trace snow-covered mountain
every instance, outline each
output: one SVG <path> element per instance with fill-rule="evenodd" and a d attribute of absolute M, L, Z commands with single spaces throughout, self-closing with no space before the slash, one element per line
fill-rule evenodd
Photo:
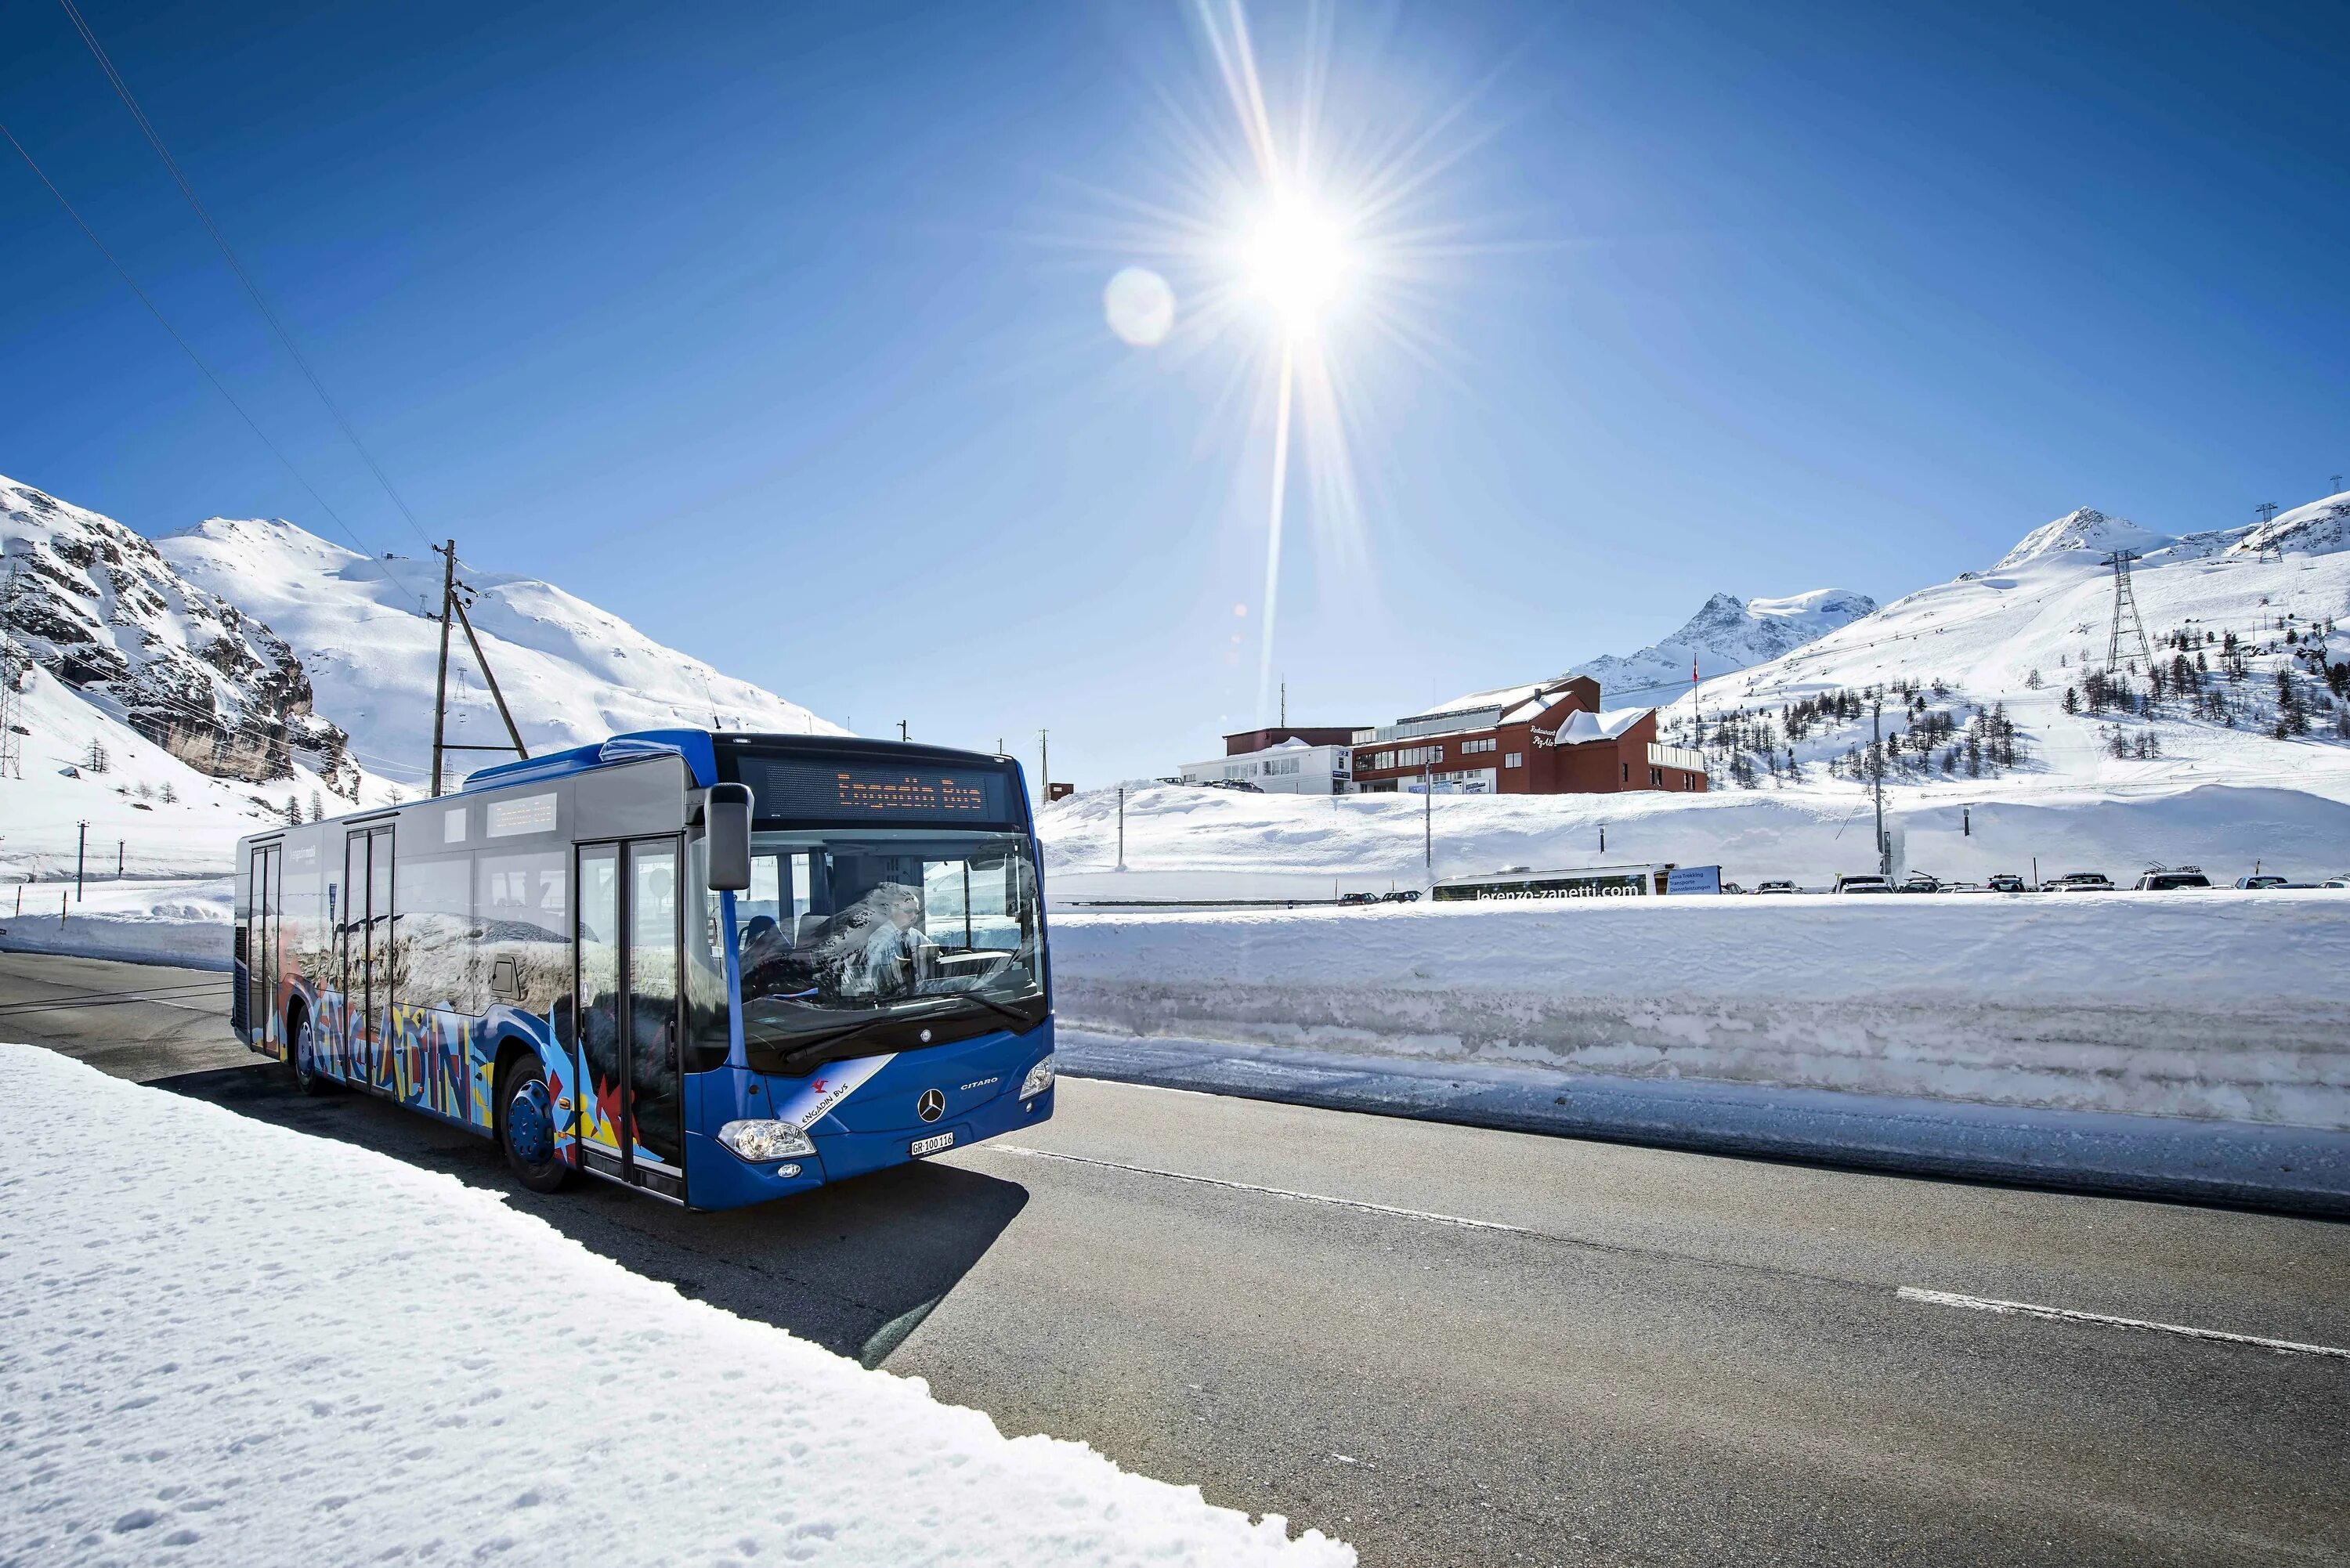
<path fill-rule="evenodd" d="M 1741 599 L 1718 592 L 1673 636 L 1626 657 L 1606 655 L 1577 665 L 1564 673 L 1589 676 L 1600 681 L 1604 701 L 1611 705 L 1656 705 L 1686 690 L 1693 664 L 1703 678 L 1741 670 L 1814 641 L 1874 611 L 1878 607 L 1869 597 L 1845 589 L 1816 589 L 1788 597 Z"/>
<path fill-rule="evenodd" d="M 156 541 L 155 549 L 185 579 L 232 601 L 281 636 L 298 657 L 323 711 L 343 725 L 360 765 L 397 780 L 421 780 L 429 759 L 442 568 L 438 559 L 362 556 L 286 522 L 214 519 Z M 468 612 L 525 742 L 535 752 L 577 744 L 618 732 L 671 725 L 813 733 L 843 732 L 807 710 L 654 641 L 621 619 L 542 580 L 466 569 L 476 593 Z M 506 732 L 458 632 L 452 641 L 448 740 L 470 745 L 503 744 Z M 493 753 L 465 752 L 452 759 L 452 775 L 502 760 Z"/>
<path fill-rule="evenodd" d="M 2350 492 L 2293 509 L 2265 524 L 2168 535 L 2085 508 L 2032 530 L 1993 566 L 1919 590 L 1732 672 L 1708 675 L 1691 701 L 1686 632 L 1656 649 L 1669 690 L 1634 700 L 1664 703 L 1664 739 L 1706 751 L 1709 792 L 1448 798 L 1367 795 L 1329 800 L 1173 787 L 1083 794 L 1051 806 L 1039 822 L 1056 898 L 1305 898 L 1421 884 L 1430 849 L 1437 876 L 1515 866 L 1573 867 L 1621 862 L 1718 863 L 1745 885 L 1775 877 L 1818 888 L 1839 873 L 1876 870 L 1866 753 L 1877 723 L 1887 741 L 1885 828 L 1894 867 L 1957 879 L 2095 869 L 2125 881 L 2151 863 L 2199 865 L 2220 881 L 2261 868 L 2304 880 L 2350 871 Z M 2116 585 L 2105 557 L 2116 547 L 2138 551 L 2132 588 L 2161 680 L 2135 646 L 2106 670 Z M 1736 627 L 1750 607 L 1721 595 L 1698 619 Z M 1586 664 L 1613 691 L 1610 665 Z"/>
<path fill-rule="evenodd" d="M 0 781 L 10 864 L 47 870 L 71 864 L 79 821 L 125 841 L 124 863 L 165 871 L 224 863 L 228 843 L 260 817 L 336 811 L 427 788 L 442 571 L 438 560 L 373 559 L 328 543 L 286 522 L 213 520 L 152 542 L 114 520 L 0 477 L 0 545 L 14 573 L 13 636 L 36 666 L 22 680 L 24 779 Z M 840 733 L 803 708 L 650 639 L 620 619 L 543 581 L 467 569 L 473 622 L 525 741 L 536 753 L 624 730 L 671 726 Z M 505 730 L 459 635 L 452 640 L 449 740 L 475 746 L 504 742 Z M 502 758 L 471 750 L 451 755 L 451 779 Z"/>
<path fill-rule="evenodd" d="M 172 756 L 208 776 L 259 781 L 291 777 L 296 752 L 318 773 L 357 783 L 348 767 L 344 731 L 315 711 L 314 693 L 299 657 L 282 639 L 225 597 L 188 582 L 144 537 L 111 519 L 60 502 L 34 488 L 0 477 L 0 540 L 15 585 L 6 593 L 16 639 L 42 668 Z"/>
<path fill-rule="evenodd" d="M 1686 695 L 1669 712 L 1667 728 L 1676 741 L 1706 744 L 1723 771 L 1741 750 L 1772 786 L 1791 751 L 1799 768 L 1852 755 L 1871 732 L 1852 695 L 1887 691 L 1886 730 L 1895 740 L 1895 788 L 1985 792 L 1973 757 L 1993 714 L 2017 742 L 2007 786 L 2038 794 L 2162 793 L 2213 784 L 2282 787 L 2350 800 L 2350 653 L 2334 621 L 2350 614 L 2350 494 L 2327 497 L 2261 524 L 2171 536 L 2085 508 L 2032 531 L 1991 568 L 1919 590 L 1804 647 L 1700 687 L 1694 708 Z M 2130 576 L 2136 621 L 2126 618 L 2117 664 L 2110 662 L 2116 593 L 2108 555 L 2118 548 L 2139 553 Z M 1843 712 L 1824 718 L 1802 711 L 1838 693 Z M 2136 638 L 2141 622 L 2153 655 L 2150 666 Z"/>

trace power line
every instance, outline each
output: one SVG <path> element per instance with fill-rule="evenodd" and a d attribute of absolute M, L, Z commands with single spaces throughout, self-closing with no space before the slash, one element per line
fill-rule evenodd
<path fill-rule="evenodd" d="M 430 548 L 432 541 L 307 358 L 206 209 L 185 175 L 72 0 L 59 1 L 116 93 L 144 134 L 256 308 L 341 430 L 413 531 Z"/>
<path fill-rule="evenodd" d="M 33 158 L 5 123 L 0 121 L 0 132 L 119 276 L 263 444 L 395 591 L 400 587 L 348 525 L 264 431 L 208 364 L 164 315 Z"/>

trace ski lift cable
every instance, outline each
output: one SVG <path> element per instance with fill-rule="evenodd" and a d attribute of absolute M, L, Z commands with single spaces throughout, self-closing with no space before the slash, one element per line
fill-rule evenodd
<path fill-rule="evenodd" d="M 54 182 L 5 122 L 0 122 L 0 132 L 127 286 L 276 460 L 395 590 L 405 592 L 334 508 L 267 434 L 212 368 L 164 315 Z"/>
<path fill-rule="evenodd" d="M 431 547 L 434 543 L 330 393 L 214 221 L 72 0 L 59 2 L 116 93 L 144 134 L 259 313 L 411 529 Z"/>

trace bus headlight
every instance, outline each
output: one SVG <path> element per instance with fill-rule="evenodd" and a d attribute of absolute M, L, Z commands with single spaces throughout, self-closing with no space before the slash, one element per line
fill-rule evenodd
<path fill-rule="evenodd" d="M 718 1140 L 738 1157 L 750 1163 L 766 1163 L 792 1157 L 814 1156 L 816 1149 L 805 1132 L 790 1122 L 773 1120 L 738 1120 L 727 1122 L 718 1132 Z"/>
<path fill-rule="evenodd" d="M 1031 1068 L 1020 1087 L 1018 1099 L 1026 1100 L 1040 1095 L 1052 1087 L 1055 1079 L 1055 1057 L 1050 1053 Z"/>

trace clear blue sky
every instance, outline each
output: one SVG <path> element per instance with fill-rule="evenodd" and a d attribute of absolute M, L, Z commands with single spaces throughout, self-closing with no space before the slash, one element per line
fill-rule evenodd
<path fill-rule="evenodd" d="M 1191 210 L 1199 184 L 1180 128 L 1232 122 L 1188 13 L 1152 5 L 140 5 L 84 0 L 85 14 L 228 234 L 426 525 L 483 567 L 541 574 L 684 649 L 864 731 L 1023 750 L 1051 726 L 1055 775 L 1086 783 L 1167 771 L 1254 718 L 1263 556 L 1265 449 L 1246 332 L 1134 349 L 1107 330 L 1100 290 L 1128 262 L 1169 272 L 1185 326 L 1197 276 L 1123 202 Z M 1297 722 L 1367 722 L 1664 635 L 1717 588 L 1751 596 L 1837 585 L 1887 597 L 1991 560 L 2033 525 L 2086 504 L 2172 532 L 2245 522 L 2256 502 L 2304 502 L 2350 465 L 2350 12 L 2342 7 L 1448 5 L 1342 7 L 1330 59 L 1333 135 L 1378 137 L 1466 104 L 1430 145 L 1447 159 L 1409 215 L 1458 244 L 1404 301 L 1425 352 L 1334 337 L 1353 400 L 1362 519 L 1336 540 L 1295 476 L 1276 656 Z M 338 535 L 109 272 L 20 163 L 0 161 L 0 470 L 158 534 L 213 514 L 280 514 Z M 241 296 L 60 11 L 29 0 L 0 16 L 0 114 L 372 550 L 421 551 Z M 1294 100 L 1299 9 L 1253 12 L 1276 114 Z"/>

